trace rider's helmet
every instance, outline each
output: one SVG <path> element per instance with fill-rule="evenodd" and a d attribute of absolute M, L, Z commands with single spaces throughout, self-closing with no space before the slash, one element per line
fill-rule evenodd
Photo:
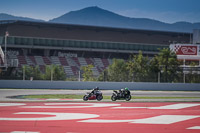
<path fill-rule="evenodd" d="M 125 89 L 126 91 L 129 90 L 127 87 Z"/>
<path fill-rule="evenodd" d="M 97 90 L 99 90 L 99 87 L 94 88 Z"/>

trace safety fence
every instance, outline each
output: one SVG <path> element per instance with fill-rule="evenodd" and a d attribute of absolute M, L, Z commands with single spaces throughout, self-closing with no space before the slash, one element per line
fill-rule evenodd
<path fill-rule="evenodd" d="M 33 81 L 24 80 L 0 80 L 0 88 L 7 88 L 26 89 L 91 89 L 97 86 L 101 89 L 107 90 L 111 90 L 120 89 L 126 87 L 127 87 L 131 90 L 143 90 L 162 91 L 200 91 L 200 84 L 194 83 L 164 83 L 136 82 L 88 82 L 68 81 L 41 81 L 37 80 Z"/>

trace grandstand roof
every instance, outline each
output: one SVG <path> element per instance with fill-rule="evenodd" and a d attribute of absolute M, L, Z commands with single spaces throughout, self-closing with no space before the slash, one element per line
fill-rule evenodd
<path fill-rule="evenodd" d="M 85 40 L 101 41 L 116 42 L 140 43 L 151 44 L 159 44 L 168 45 L 173 42 L 184 43 L 188 43 L 190 42 L 191 34 L 189 33 L 173 32 L 163 31 L 143 30 L 137 29 L 115 28 L 108 27 L 90 26 L 81 25 L 67 24 L 54 23 L 44 22 L 34 22 L 30 21 L 12 20 L 8 20 L 6 21 L 0 21 L 0 36 L 4 36 L 5 35 L 5 31 L 9 31 L 10 36 L 36 37 L 41 38 L 47 38 L 64 39 Z"/>
<path fill-rule="evenodd" d="M 57 23 L 47 22 L 32 21 L 16 20 L 1 20 L 0 23 L 0 25 L 5 24 L 12 24 L 12 23 L 24 25 L 34 25 L 47 26 L 60 27 L 58 28 L 67 27 L 73 27 L 89 29 L 101 29 L 117 31 L 135 31 L 140 32 L 138 31 L 143 32 L 156 32 L 168 34 L 176 33 L 181 34 L 179 33 L 184 34 L 191 34 L 186 32 L 181 32 L 167 31 L 151 30 L 138 29 L 122 28 L 109 27 L 97 26 L 84 25 L 72 24 Z"/>

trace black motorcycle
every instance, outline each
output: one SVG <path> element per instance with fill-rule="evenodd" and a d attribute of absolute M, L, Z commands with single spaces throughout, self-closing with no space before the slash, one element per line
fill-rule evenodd
<path fill-rule="evenodd" d="M 112 101 L 120 100 L 124 100 L 125 99 L 127 101 L 131 100 L 131 95 L 130 91 L 119 92 L 114 90 L 112 95 L 111 98 Z"/>
<path fill-rule="evenodd" d="M 99 91 L 95 94 L 94 94 L 90 92 L 87 93 L 87 94 L 83 96 L 83 100 L 85 101 L 90 100 L 94 100 L 98 99 L 96 100 L 101 101 L 103 98 L 102 92 L 100 91 Z"/>

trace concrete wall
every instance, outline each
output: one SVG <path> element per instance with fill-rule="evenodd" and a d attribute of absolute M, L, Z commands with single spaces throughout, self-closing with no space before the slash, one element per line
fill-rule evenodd
<path fill-rule="evenodd" d="M 180 83 L 155 83 L 129 82 L 85 82 L 65 81 L 33 81 L 11 80 L 0 80 L 0 88 L 14 88 L 33 89 L 91 89 L 97 86 L 101 89 L 109 89 L 113 90 L 114 89 L 120 89 L 126 87 L 127 87 L 132 90 L 152 90 L 156 91 L 163 90 L 167 91 L 171 90 L 176 91 L 200 91 L 200 84 Z"/>

